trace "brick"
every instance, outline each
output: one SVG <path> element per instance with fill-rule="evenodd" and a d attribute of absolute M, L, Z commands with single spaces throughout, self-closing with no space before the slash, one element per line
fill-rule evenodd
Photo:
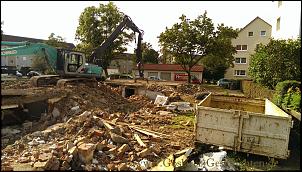
<path fill-rule="evenodd" d="M 123 154 L 127 151 L 131 149 L 130 148 L 128 144 L 123 144 L 119 149 L 118 147 L 118 151 L 119 155 Z"/>
<path fill-rule="evenodd" d="M 111 132 L 110 134 L 111 138 L 113 141 L 113 142 L 118 143 L 129 143 L 129 140 L 121 136 Z"/>
<path fill-rule="evenodd" d="M 99 142 L 96 144 L 96 148 L 98 151 L 102 151 L 104 147 L 105 148 L 107 145 L 107 144 L 105 140 L 101 141 L 103 142 Z"/>
<path fill-rule="evenodd" d="M 115 147 L 116 148 L 112 148 L 107 151 L 108 154 L 111 154 L 116 155 L 117 153 L 117 148 Z"/>
<path fill-rule="evenodd" d="M 115 170 L 115 164 L 111 164 L 113 163 L 109 164 L 108 163 L 107 167 L 109 171 L 111 171 Z"/>
<path fill-rule="evenodd" d="M 120 165 L 119 163 L 118 170 L 119 171 L 124 171 L 128 169 L 127 164 L 125 163 L 121 163 Z"/>
<path fill-rule="evenodd" d="M 89 143 L 85 143 L 81 145 L 78 148 L 78 153 L 79 157 L 82 162 L 86 163 L 86 164 L 91 162 L 93 158 L 93 154 L 96 147 L 96 145 L 94 144 Z"/>
<path fill-rule="evenodd" d="M 100 137 L 104 135 L 105 132 L 103 131 L 94 129 L 93 132 L 94 136 Z"/>
<path fill-rule="evenodd" d="M 137 153 L 137 156 L 144 158 L 145 157 L 151 153 L 152 152 L 151 149 L 147 148 L 141 151 L 142 152 Z"/>
<path fill-rule="evenodd" d="M 52 153 L 43 153 L 39 155 L 38 160 L 43 162 L 48 160 L 52 157 Z"/>
<path fill-rule="evenodd" d="M 46 169 L 49 163 L 49 161 L 44 161 L 46 162 L 35 162 L 34 165 L 35 168 L 39 168 Z"/>

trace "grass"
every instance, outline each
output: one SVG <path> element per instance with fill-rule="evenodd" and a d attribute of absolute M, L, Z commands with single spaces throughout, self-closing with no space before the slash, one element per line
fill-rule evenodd
<path fill-rule="evenodd" d="M 170 127 L 174 129 L 184 129 L 188 127 L 193 126 L 193 125 L 195 121 L 195 117 L 194 113 L 190 112 L 192 113 L 178 114 L 175 118 L 174 116 L 172 120 L 173 124 Z M 190 121 L 189 125 L 183 125 Z"/>

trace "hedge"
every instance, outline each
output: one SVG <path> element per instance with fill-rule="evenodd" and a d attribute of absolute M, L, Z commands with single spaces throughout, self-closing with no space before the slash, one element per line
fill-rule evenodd
<path fill-rule="evenodd" d="M 274 96 L 273 101 L 277 106 L 282 107 L 289 108 L 296 111 L 301 112 L 301 106 L 300 108 L 301 102 L 301 82 L 292 80 L 285 80 L 287 81 L 280 82 L 276 85 L 275 92 Z"/>

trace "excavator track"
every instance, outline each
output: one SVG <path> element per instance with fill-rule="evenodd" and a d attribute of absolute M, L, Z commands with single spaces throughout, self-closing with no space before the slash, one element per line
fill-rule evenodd
<path fill-rule="evenodd" d="M 58 80 L 57 85 L 57 87 L 65 87 L 67 85 L 78 85 L 82 84 L 90 87 L 97 87 L 98 85 L 98 81 L 94 79 L 86 78 L 71 78 L 69 79 L 62 79 Z"/>
<path fill-rule="evenodd" d="M 52 86 L 56 85 L 58 80 L 60 79 L 59 75 L 45 75 L 41 76 L 34 76 L 30 79 L 31 85 L 35 87 Z"/>

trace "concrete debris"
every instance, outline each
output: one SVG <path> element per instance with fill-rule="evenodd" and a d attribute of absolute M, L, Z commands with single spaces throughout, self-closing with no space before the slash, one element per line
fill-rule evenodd
<path fill-rule="evenodd" d="M 129 141 L 129 140 L 123 137 L 112 132 L 110 132 L 111 140 L 112 138 L 113 142 L 118 143 L 128 143 Z"/>
<path fill-rule="evenodd" d="M 1 135 L 11 135 L 16 134 L 22 132 L 19 130 L 15 129 L 7 127 L 8 128 L 5 128 L 1 129 Z"/>
<path fill-rule="evenodd" d="M 53 118 L 56 118 L 60 116 L 60 114 L 59 110 L 55 107 L 52 112 Z"/>
<path fill-rule="evenodd" d="M 155 105 L 161 105 L 162 106 L 166 104 L 168 100 L 168 97 L 164 96 L 157 95 L 157 96 L 154 102 Z"/>
<path fill-rule="evenodd" d="M 176 109 L 180 111 L 193 111 L 194 110 L 193 107 L 191 107 L 189 102 L 173 102 L 169 104 L 173 106 L 177 106 L 177 108 Z"/>

